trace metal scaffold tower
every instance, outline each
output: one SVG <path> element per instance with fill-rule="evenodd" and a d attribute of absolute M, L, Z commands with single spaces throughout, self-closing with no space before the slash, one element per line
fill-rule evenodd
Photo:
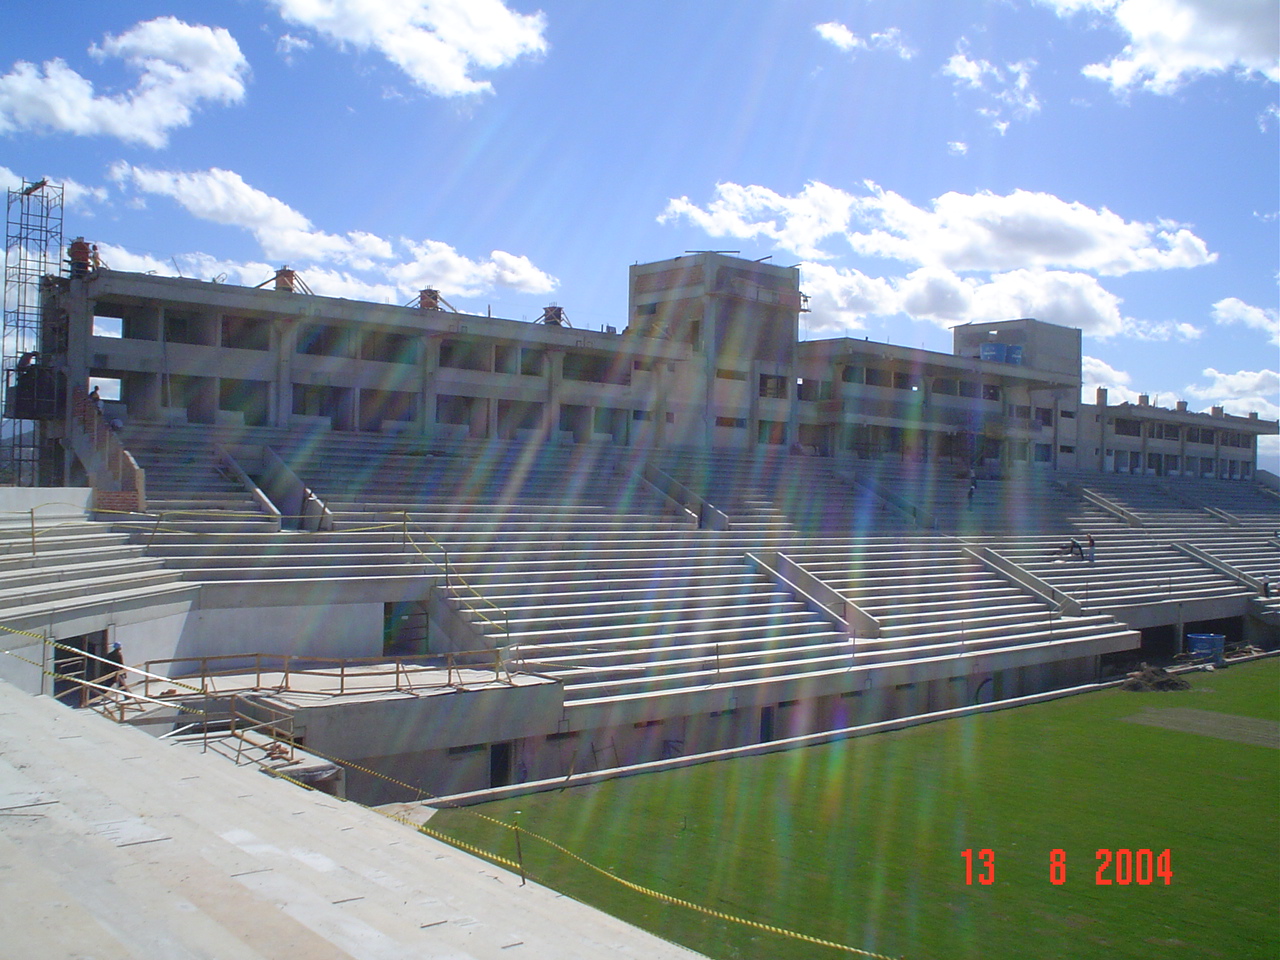
<path fill-rule="evenodd" d="M 56 415 L 57 399 L 52 370 L 41 362 L 41 287 L 44 276 L 62 274 L 62 261 L 64 186 L 46 181 L 24 181 L 19 188 L 8 190 L 2 337 L 0 344 L 0 367 L 3 373 L 4 406 L 0 426 L 0 485 L 37 486 L 41 481 L 41 458 L 44 445 L 43 419 Z"/>

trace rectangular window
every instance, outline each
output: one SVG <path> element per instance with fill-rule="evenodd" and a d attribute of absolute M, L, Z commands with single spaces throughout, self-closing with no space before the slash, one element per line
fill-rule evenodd
<path fill-rule="evenodd" d="M 464 369 L 478 371 L 488 371 L 490 362 L 490 352 L 489 345 L 470 341 L 456 340 L 442 340 L 440 346 L 440 359 L 439 363 L 442 368 Z"/>
<path fill-rule="evenodd" d="M 762 444 L 777 445 L 786 445 L 786 422 L 759 420 L 757 441 Z"/>
<path fill-rule="evenodd" d="M 417 342 L 414 338 L 401 334 L 386 332 L 371 331 L 366 333 L 362 339 L 360 353 L 361 359 L 382 362 L 406 364 L 416 363 Z"/>
<path fill-rule="evenodd" d="M 268 321 L 252 318 L 229 316 L 223 316 L 221 324 L 221 341 L 223 346 L 238 349 L 265 351 L 270 350 L 270 325 Z M 102 335 L 97 332 L 97 319 L 95 316 L 95 335 Z"/>
<path fill-rule="evenodd" d="M 1074 454 L 1075 450 L 1075 447 L 1071 445 L 1059 445 L 1059 452 L 1063 454 Z"/>
<path fill-rule="evenodd" d="M 1000 401 L 1002 398 L 1002 392 L 1001 387 L 997 384 L 984 383 L 982 386 L 982 396 L 984 400 L 991 401 Z"/>
<path fill-rule="evenodd" d="M 520 359 L 520 374 L 524 376 L 532 376 L 537 377 L 543 375 L 545 354 L 543 350 L 526 348 L 521 348 Z"/>
<path fill-rule="evenodd" d="M 1164 467 L 1166 472 L 1169 473 L 1178 471 L 1180 466 L 1179 461 L 1179 455 L 1169 454 L 1164 455 Z"/>
<path fill-rule="evenodd" d="M 1061 419 L 1076 419 L 1076 412 L 1069 410 L 1061 410 L 1059 415 Z"/>
<path fill-rule="evenodd" d="M 317 324 L 302 328 L 297 337 L 297 352 L 301 354 L 325 356 L 350 356 L 350 339 L 346 330 L 340 326 Z"/>
<path fill-rule="evenodd" d="M 1030 420 L 1031 414 L 1031 407 L 1028 405 L 1018 405 L 1013 407 L 1013 415 L 1017 418 L 1024 420 Z"/>
<path fill-rule="evenodd" d="M 979 391 L 978 384 L 973 381 L 965 381 L 961 380 L 958 385 L 959 391 L 959 395 L 964 397 L 975 398 L 979 396 Z"/>
<path fill-rule="evenodd" d="M 900 372 L 893 373 L 893 385 L 894 389 L 910 390 L 918 388 L 918 383 L 915 377 L 908 373 Z"/>
<path fill-rule="evenodd" d="M 843 367 L 841 375 L 842 381 L 846 383 L 863 383 L 863 369 L 859 366 L 854 366 L 850 365 Z"/>
<path fill-rule="evenodd" d="M 891 378 L 889 372 L 885 370 L 871 367 L 865 368 L 865 384 L 873 386 L 887 387 L 891 385 Z"/>
<path fill-rule="evenodd" d="M 744 381 L 748 380 L 748 374 L 744 371 L 733 370 L 731 369 L 718 368 L 715 374 L 716 378 L 725 380 Z"/>
<path fill-rule="evenodd" d="M 761 374 L 759 380 L 759 397 L 786 399 L 786 377 L 765 374 Z"/>
<path fill-rule="evenodd" d="M 933 392 L 944 395 L 957 395 L 957 383 L 954 379 L 946 378 L 935 378 L 933 385 Z"/>
<path fill-rule="evenodd" d="M 1114 419 L 1114 431 L 1116 435 L 1139 437 L 1141 436 L 1141 425 L 1140 421 L 1121 418 Z"/>
<path fill-rule="evenodd" d="M 1035 421 L 1042 426 L 1052 426 L 1053 422 L 1053 412 L 1051 408 L 1036 407 L 1035 412 Z"/>
<path fill-rule="evenodd" d="M 643 410 L 633 410 L 633 421 L 648 421 L 652 420 L 652 415 L 649 411 Z"/>
<path fill-rule="evenodd" d="M 565 379 L 586 382 L 630 385 L 631 364 L 623 362 L 614 363 L 612 359 L 606 355 L 575 352 L 567 352 L 563 360 L 563 375 Z"/>
<path fill-rule="evenodd" d="M 721 417 L 716 417 L 715 423 L 717 427 L 740 429 L 746 429 L 746 418 Z"/>
<path fill-rule="evenodd" d="M 830 399 L 832 394 L 832 385 L 831 381 L 803 378 L 797 382 L 797 396 L 800 401 L 818 401 Z"/>
<path fill-rule="evenodd" d="M 1037 443 L 1034 447 L 1034 460 L 1038 463 L 1047 463 L 1052 461 L 1052 446 L 1049 444 Z"/>

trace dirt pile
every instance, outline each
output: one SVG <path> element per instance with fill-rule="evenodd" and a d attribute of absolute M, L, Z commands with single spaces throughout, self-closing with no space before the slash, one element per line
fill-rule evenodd
<path fill-rule="evenodd" d="M 1178 690 L 1190 689 L 1190 685 L 1187 681 L 1160 667 L 1152 667 L 1143 662 L 1139 670 L 1129 673 L 1126 680 L 1122 682 L 1121 689 L 1139 692 Z"/>

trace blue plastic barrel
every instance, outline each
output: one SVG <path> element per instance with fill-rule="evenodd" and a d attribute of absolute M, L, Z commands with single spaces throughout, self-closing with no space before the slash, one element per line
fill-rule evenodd
<path fill-rule="evenodd" d="M 1224 661 L 1224 653 L 1225 635 L 1196 633 L 1187 635 L 1188 647 L 1189 651 L 1193 658 L 1207 660 L 1220 666 Z"/>

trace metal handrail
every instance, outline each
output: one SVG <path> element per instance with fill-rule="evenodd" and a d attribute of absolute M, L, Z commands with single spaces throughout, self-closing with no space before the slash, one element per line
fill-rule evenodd
<path fill-rule="evenodd" d="M 444 559 L 443 568 L 445 590 L 451 593 L 455 593 L 452 582 L 454 576 L 465 590 L 483 605 L 493 609 L 503 620 L 499 623 L 472 604 L 467 604 L 476 615 L 499 631 L 510 640 L 509 613 L 479 592 L 461 575 L 451 571 L 448 548 L 414 521 L 418 532 L 424 536 L 441 551 Z M 408 511 L 401 511 L 404 538 L 422 557 L 440 567 L 439 563 L 431 559 L 419 546 L 409 532 L 410 517 Z"/>
<path fill-rule="evenodd" d="M 236 751 L 235 762 L 239 766 L 243 749 L 246 744 L 258 746 L 250 742 L 246 734 L 260 731 L 264 728 L 270 728 L 269 737 L 274 743 L 283 743 L 287 745 L 287 761 L 292 763 L 295 759 L 296 740 L 293 714 L 272 707 L 266 704 L 254 703 L 255 708 L 274 714 L 274 718 L 254 722 L 255 718 L 238 710 L 235 702 L 240 698 L 232 696 L 230 707 L 230 736 L 238 741 Z M 237 720 L 250 721 L 250 725 L 242 731 L 237 729 Z M 285 736 L 278 735 L 276 727 L 288 727 Z"/>
<path fill-rule="evenodd" d="M 287 691 L 294 689 L 291 680 L 295 673 L 339 679 L 339 694 L 345 693 L 349 668 L 373 665 L 386 665 L 385 669 L 360 671 L 362 678 L 389 676 L 396 678 L 390 685 L 361 688 L 363 692 L 412 691 L 422 684 L 415 684 L 414 675 L 438 671 L 439 665 L 421 663 L 424 657 L 313 657 L 255 652 L 251 653 L 182 657 L 146 661 L 142 669 L 130 668 L 145 676 L 144 695 L 149 696 L 151 679 L 161 684 L 175 684 L 205 695 L 231 692 L 213 690 L 209 684 L 212 679 L 251 673 L 254 686 L 239 689 L 263 689 L 263 673 L 276 662 L 282 675 L 280 684 L 271 686 L 273 690 Z M 460 670 L 480 663 L 495 670 L 495 680 L 504 677 L 511 683 L 503 647 L 443 654 L 430 658 L 445 660 L 446 681 L 442 686 L 461 686 Z M 173 679 L 160 674 L 157 668 L 179 663 L 196 663 L 198 670 Z M 238 661 L 242 664 L 251 660 L 252 665 L 211 670 L 211 665 L 219 661 Z M 298 664 L 325 665 L 328 669 L 315 669 Z"/>

